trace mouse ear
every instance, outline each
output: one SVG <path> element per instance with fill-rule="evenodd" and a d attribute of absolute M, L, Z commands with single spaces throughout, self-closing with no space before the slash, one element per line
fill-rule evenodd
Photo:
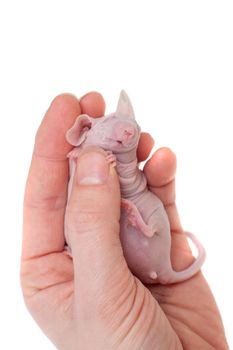
<path fill-rule="evenodd" d="M 128 96 L 124 90 L 122 90 L 120 94 L 119 100 L 118 102 L 117 109 L 115 115 L 119 117 L 131 118 L 135 119 L 135 117 L 132 105 Z"/>
<path fill-rule="evenodd" d="M 66 139 L 70 144 L 74 146 L 78 146 L 85 141 L 86 137 L 87 134 L 92 125 L 92 121 L 91 120 L 92 118 L 85 114 L 78 116 L 74 124 L 66 133 Z"/>

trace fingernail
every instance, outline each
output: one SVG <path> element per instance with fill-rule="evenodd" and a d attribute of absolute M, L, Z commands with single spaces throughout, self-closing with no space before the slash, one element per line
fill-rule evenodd
<path fill-rule="evenodd" d="M 100 152 L 99 152 L 90 151 L 85 153 L 78 158 L 77 167 L 77 182 L 82 185 L 89 185 L 104 184 L 106 181 L 108 177 L 109 173 L 109 166 L 106 160 L 106 156 Z"/>

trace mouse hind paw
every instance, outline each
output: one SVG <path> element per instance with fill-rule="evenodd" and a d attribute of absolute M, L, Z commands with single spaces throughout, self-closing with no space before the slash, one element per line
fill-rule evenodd
<path fill-rule="evenodd" d="M 129 223 L 130 224 L 137 229 L 142 232 L 145 236 L 149 237 L 153 237 L 156 232 L 153 229 L 153 228 L 146 224 L 143 219 L 139 211 L 133 202 L 130 201 L 122 198 L 121 201 L 121 206 L 126 212 Z"/>

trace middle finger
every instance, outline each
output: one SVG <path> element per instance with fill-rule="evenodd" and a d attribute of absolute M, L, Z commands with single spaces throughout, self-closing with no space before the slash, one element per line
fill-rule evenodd
<path fill-rule="evenodd" d="M 183 231 L 175 202 L 176 197 L 175 194 L 175 183 L 176 161 L 176 157 L 174 153 L 168 148 L 163 147 L 157 150 L 144 166 L 144 170 L 150 190 L 162 201 L 167 213 L 170 223 L 171 231 L 172 233 L 179 232 Z"/>

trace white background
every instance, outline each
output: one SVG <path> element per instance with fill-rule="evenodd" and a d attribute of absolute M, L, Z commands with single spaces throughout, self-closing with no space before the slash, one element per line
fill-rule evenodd
<path fill-rule="evenodd" d="M 62 92 L 71 92 L 79 96 L 91 90 L 101 91 L 107 102 L 107 113 L 115 110 L 119 92 L 123 88 L 127 91 L 133 103 L 137 118 L 143 129 L 151 132 L 156 141 L 156 147 L 167 145 L 176 152 L 178 159 L 177 184 L 177 201 L 184 227 L 196 233 L 206 247 L 208 256 L 203 270 L 214 293 L 223 318 L 229 342 L 233 346 L 232 258 L 233 232 L 233 190 L 232 186 L 233 172 L 233 142 L 232 129 L 233 106 L 232 102 L 233 86 L 233 1 L 146 1 L 109 1 L 49 1 L 4 1 L 0 0 L 0 102 L 1 132 L 0 141 L 1 163 L 1 219 L 2 223 L 0 265 L 1 272 L 0 303 L 0 320 L 1 326 L 0 347 L 6 349 L 55 349 L 31 318 L 23 304 L 18 278 L 21 241 L 22 211 L 23 192 L 36 130 L 53 97 Z"/>

